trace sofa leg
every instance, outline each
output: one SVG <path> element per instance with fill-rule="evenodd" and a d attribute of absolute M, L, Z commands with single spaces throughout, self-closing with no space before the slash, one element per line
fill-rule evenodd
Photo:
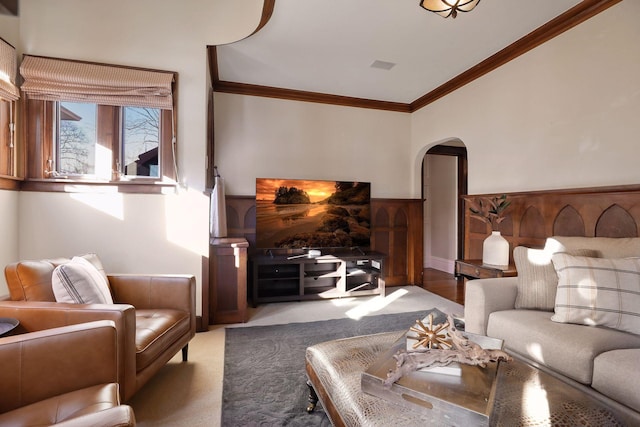
<path fill-rule="evenodd" d="M 182 361 L 185 362 L 188 360 L 188 344 L 182 348 Z"/>

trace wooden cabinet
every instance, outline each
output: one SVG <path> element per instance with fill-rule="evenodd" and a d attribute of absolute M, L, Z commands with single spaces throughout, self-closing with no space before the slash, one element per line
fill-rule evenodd
<path fill-rule="evenodd" d="M 349 251 L 344 253 L 335 253 L 312 257 L 305 255 L 256 255 L 251 258 L 252 292 L 252 302 L 254 306 L 261 303 L 318 299 L 377 294 L 384 295 L 385 285 L 383 271 L 385 255 L 374 252 L 367 252 L 358 255 Z"/>
<path fill-rule="evenodd" d="M 553 236 L 615 237 L 638 237 L 640 229 L 640 185 L 634 185 L 538 191 L 511 193 L 506 193 L 507 198 L 511 203 L 505 212 L 505 219 L 497 226 L 502 236 L 509 240 L 511 252 L 517 246 L 536 248 L 543 248 L 547 238 Z M 472 216 L 469 209 L 470 203 L 480 197 L 498 197 L 503 194 L 464 195 L 465 205 L 464 259 L 477 259 L 482 257 L 483 241 L 491 231 L 489 225 Z"/>
<path fill-rule="evenodd" d="M 518 275 L 514 265 L 510 264 L 507 268 L 501 268 L 484 264 L 483 265 L 482 260 L 456 260 L 455 265 L 455 276 L 462 276 L 468 279 L 478 279 L 504 277 L 512 277 Z"/>
<path fill-rule="evenodd" d="M 247 322 L 247 249 L 249 245 L 245 238 L 217 238 L 210 241 L 211 275 L 209 294 L 209 320 L 210 324 L 229 323 Z"/>

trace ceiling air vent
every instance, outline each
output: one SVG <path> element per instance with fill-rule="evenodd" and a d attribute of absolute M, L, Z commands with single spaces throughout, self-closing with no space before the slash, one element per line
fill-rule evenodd
<path fill-rule="evenodd" d="M 369 66 L 372 68 L 382 69 L 385 70 L 389 70 L 395 66 L 396 65 L 395 63 L 378 60 L 376 60 Z"/>

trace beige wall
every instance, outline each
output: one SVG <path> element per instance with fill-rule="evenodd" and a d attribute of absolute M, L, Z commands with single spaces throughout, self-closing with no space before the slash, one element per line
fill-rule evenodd
<path fill-rule="evenodd" d="M 187 190 L 179 194 L 155 195 L 128 195 L 116 192 L 76 193 L 51 193 L 21 192 L 19 199 L 20 220 L 19 224 L 20 250 L 21 258 L 44 258 L 75 255 L 90 252 L 98 253 L 108 272 L 157 273 L 201 273 L 201 257 L 208 255 L 208 239 L 202 237 L 202 227 L 192 225 L 201 221 L 202 213 L 207 211 L 208 201 L 200 192 Z"/>
<path fill-rule="evenodd" d="M 494 192 L 632 184 L 640 184 L 640 169 L 638 165 L 638 136 L 640 132 L 640 53 L 640 1 L 624 1 L 515 60 L 413 114 L 412 119 L 413 195 L 418 195 L 420 187 L 420 165 L 426 148 L 446 138 L 458 137 L 468 148 L 469 171 L 469 194 Z"/>
<path fill-rule="evenodd" d="M 262 0 L 191 0 L 187 3 L 170 0 L 55 0 L 30 0 L 21 2 L 19 22 L 6 26 L 0 20 L 0 36 L 13 35 L 19 29 L 18 51 L 23 53 L 176 71 L 179 75 L 178 118 L 178 160 L 182 185 L 178 194 L 162 196 L 152 195 L 84 194 L 13 193 L 0 195 L 18 206 L 19 223 L 0 223 L 0 235 L 20 229 L 16 252 L 6 253 L 0 251 L 0 261 L 3 265 L 14 259 L 37 258 L 45 256 L 68 256 L 87 251 L 97 252 L 110 272 L 166 272 L 195 274 L 200 290 L 202 278 L 202 257 L 208 253 L 208 198 L 205 194 L 207 87 L 206 45 L 232 42 L 244 37 L 255 29 L 260 19 Z"/>
<path fill-rule="evenodd" d="M 0 35 L 4 40 L 12 45 L 17 48 L 19 41 L 19 18 L 8 15 L 4 15 L 0 14 Z"/>
<path fill-rule="evenodd" d="M 410 118 L 408 114 L 247 96 L 217 93 L 215 97 L 215 127 L 216 147 L 215 160 L 221 175 L 225 177 L 227 194 L 242 195 L 255 195 L 255 177 L 264 177 L 302 179 L 355 180 L 372 182 L 372 196 L 379 198 L 403 198 L 409 195 L 407 183 L 411 181 L 410 168 Z"/>

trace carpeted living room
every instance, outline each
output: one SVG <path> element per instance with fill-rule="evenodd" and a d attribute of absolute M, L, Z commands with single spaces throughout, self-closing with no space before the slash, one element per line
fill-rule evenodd
<path fill-rule="evenodd" d="M 376 296 L 314 301 L 266 304 L 251 310 L 249 322 L 240 324 L 212 326 L 208 332 L 198 333 L 190 345 L 190 360 L 186 366 L 177 356 L 145 388 L 138 392 L 130 403 L 134 408 L 139 425 L 179 426 L 183 425 L 206 426 L 284 425 L 301 426 L 332 425 L 320 406 L 311 415 L 306 412 L 308 393 L 304 368 L 306 347 L 312 344 L 344 337 L 406 329 L 433 307 L 461 317 L 463 306 L 415 286 L 390 289 L 386 297 Z M 233 345 L 233 354 L 228 354 L 229 343 Z M 223 398 L 223 389 L 229 397 Z M 225 340 L 239 340 L 233 343 Z"/>
<path fill-rule="evenodd" d="M 468 426 L 631 426 L 640 424 L 640 238 L 640 170 L 637 166 L 640 102 L 640 2 L 635 0 L 333 0 L 206 0 L 187 2 L 164 0 L 0 0 L 0 299 L 0 426 L 54 425 L 229 426 Z"/>

